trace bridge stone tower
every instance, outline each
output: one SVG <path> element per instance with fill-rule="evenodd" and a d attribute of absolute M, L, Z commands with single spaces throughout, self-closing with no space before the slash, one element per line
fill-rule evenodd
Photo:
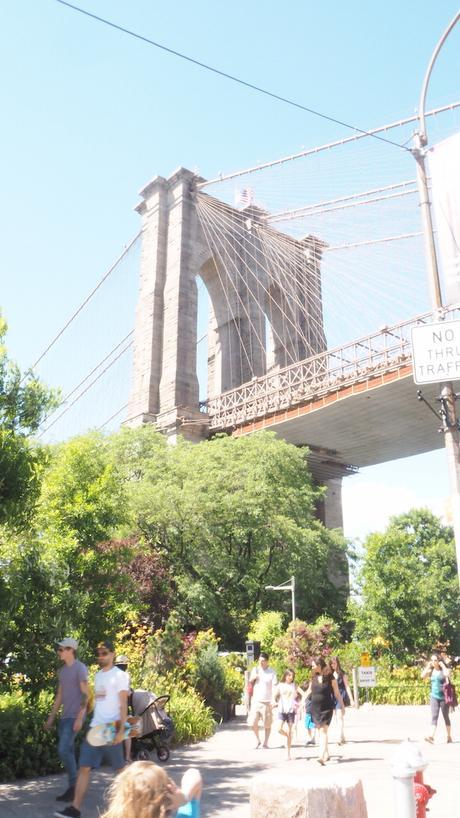
<path fill-rule="evenodd" d="M 283 367 L 293 360 L 301 360 L 324 350 L 326 346 L 322 320 L 320 262 L 323 244 L 310 235 L 299 241 L 283 234 L 283 240 L 300 249 L 305 260 L 304 276 L 290 285 L 290 295 L 267 279 L 263 237 L 281 235 L 263 223 L 264 212 L 253 206 L 240 210 L 221 203 L 229 231 L 236 230 L 243 248 L 231 271 L 222 264 L 201 224 L 196 205 L 197 185 L 204 180 L 184 168 L 179 168 L 167 179 L 156 176 L 141 192 L 142 201 L 136 208 L 142 219 L 142 238 L 139 297 L 136 315 L 132 382 L 126 425 L 136 426 L 152 421 L 173 440 L 179 434 L 194 442 L 208 437 L 208 417 L 200 409 L 196 359 L 198 294 L 196 276 L 204 281 L 210 297 L 210 312 L 208 332 L 208 390 L 211 397 Z M 342 521 L 340 490 L 341 478 L 332 480 L 322 515 L 327 525 L 340 526 Z M 249 259 L 252 275 L 244 277 L 238 269 L 243 255 Z M 263 284 L 264 301 L 257 298 L 255 291 L 259 283 Z M 290 317 L 288 330 L 281 320 L 282 315 Z M 267 350 L 267 315 L 269 319 L 268 335 L 272 342 Z M 305 274 L 310 285 L 305 287 Z M 244 247 L 246 233 L 248 248 Z"/>

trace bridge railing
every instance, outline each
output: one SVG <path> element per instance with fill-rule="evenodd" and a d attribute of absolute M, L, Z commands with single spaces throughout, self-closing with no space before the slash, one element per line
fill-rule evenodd
<path fill-rule="evenodd" d="M 431 322 L 434 318 L 430 312 L 391 326 L 381 327 L 379 331 L 342 346 L 334 348 L 264 376 L 254 378 L 249 382 L 202 403 L 199 408 L 209 415 L 209 429 L 228 429 L 262 417 L 326 395 L 377 375 L 389 372 L 412 362 L 411 343 L 411 330 L 414 326 Z M 451 319 L 460 317 L 460 306 L 445 311 L 444 318 Z"/>

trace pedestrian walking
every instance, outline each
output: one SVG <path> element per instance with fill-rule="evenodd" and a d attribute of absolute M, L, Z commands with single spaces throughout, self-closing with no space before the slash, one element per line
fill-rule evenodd
<path fill-rule="evenodd" d="M 316 730 L 311 713 L 311 692 L 307 695 L 310 686 L 310 682 L 304 681 L 301 686 L 303 693 L 302 709 L 304 718 L 305 738 L 305 746 L 315 745 L 316 741 L 315 736 Z"/>
<path fill-rule="evenodd" d="M 77 657 L 78 641 L 71 637 L 66 637 L 57 643 L 57 654 L 63 665 L 58 672 L 58 687 L 51 711 L 44 725 L 45 730 L 50 731 L 58 714 L 62 707 L 62 712 L 58 726 L 58 755 L 67 773 L 68 779 L 68 785 L 66 791 L 56 797 L 57 801 L 69 802 L 73 801 L 77 774 L 77 765 L 75 753 L 75 738 L 82 727 L 86 712 L 89 692 L 88 685 L 88 672 L 86 667 Z"/>
<path fill-rule="evenodd" d="M 447 739 L 447 743 L 452 743 L 451 732 L 451 724 L 449 714 L 449 704 L 445 701 L 444 696 L 443 685 L 450 680 L 451 671 L 442 660 L 438 654 L 433 654 L 422 672 L 422 679 L 430 678 L 430 698 L 431 720 L 431 731 L 424 739 L 429 743 L 433 745 L 440 711 L 441 711 L 446 727 Z"/>
<path fill-rule="evenodd" d="M 260 654 L 258 665 L 251 671 L 250 682 L 252 689 L 251 709 L 249 714 L 248 723 L 251 727 L 256 737 L 256 749 L 261 746 L 259 731 L 259 725 L 261 720 L 264 731 L 264 737 L 263 748 L 267 748 L 272 724 L 272 712 L 274 704 L 274 689 L 277 684 L 277 679 L 275 671 L 269 667 L 268 658 L 268 654 L 264 652 Z"/>
<path fill-rule="evenodd" d="M 130 677 L 128 670 L 129 659 L 125 654 L 116 655 L 114 666 L 126 673 L 128 684 L 129 693 L 128 700 L 128 706 L 132 708 L 132 694 Z M 131 761 L 131 752 L 132 740 L 130 736 L 123 741 L 124 753 L 126 762 Z"/>
<path fill-rule="evenodd" d="M 292 732 L 298 707 L 302 694 L 295 682 L 295 674 L 293 670 L 287 669 L 283 674 L 275 692 L 275 700 L 278 706 L 279 734 L 286 738 L 287 754 L 288 761 L 291 759 Z"/>
<path fill-rule="evenodd" d="M 191 768 L 183 775 L 180 789 L 162 768 L 150 761 L 136 761 L 124 769 L 113 782 L 109 791 L 109 806 L 101 818 L 169 818 L 169 816 L 186 816 L 190 818 L 200 818 L 200 800 L 202 788 L 202 779 L 198 770 Z"/>
<path fill-rule="evenodd" d="M 344 671 L 337 655 L 331 658 L 330 664 L 341 695 L 344 707 L 341 707 L 339 701 L 335 700 L 335 710 L 338 721 L 339 729 L 339 739 L 338 744 L 342 745 L 346 742 L 344 730 L 344 723 L 346 707 L 354 705 L 353 695 L 350 688 L 347 675 Z"/>
<path fill-rule="evenodd" d="M 104 757 L 110 762 L 113 770 L 117 772 L 123 768 L 125 763 L 123 750 L 124 728 L 127 716 L 129 685 L 127 675 L 114 665 L 115 654 L 113 644 L 109 641 L 104 641 L 98 644 L 96 651 L 97 660 L 100 670 L 96 673 L 94 682 L 95 692 L 95 706 L 90 726 L 104 725 L 116 722 L 120 725 L 112 744 L 101 746 L 91 746 L 85 738 L 81 747 L 78 774 L 75 789 L 75 794 L 71 805 L 53 813 L 58 818 L 80 818 L 80 808 L 89 786 L 91 770 L 99 767 Z"/>
<path fill-rule="evenodd" d="M 318 763 L 323 766 L 330 758 L 328 746 L 328 729 L 331 722 L 336 699 L 343 708 L 343 700 L 331 668 L 321 656 L 312 661 L 312 679 L 305 696 L 311 696 L 311 715 L 319 735 L 319 752 Z"/>

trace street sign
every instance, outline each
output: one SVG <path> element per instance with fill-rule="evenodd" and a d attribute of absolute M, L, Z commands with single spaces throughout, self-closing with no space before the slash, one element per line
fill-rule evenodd
<path fill-rule="evenodd" d="M 374 687 L 376 684 L 376 674 L 375 667 L 361 666 L 358 669 L 358 683 L 359 687 Z"/>
<path fill-rule="evenodd" d="M 446 321 L 417 326 L 412 328 L 411 332 L 413 365 L 413 376 L 416 384 L 423 384 L 441 382 L 460 379 L 460 321 Z"/>
<path fill-rule="evenodd" d="M 360 665 L 364 667 L 367 667 L 371 665 L 371 657 L 369 653 L 368 652 L 365 652 L 361 653 L 360 661 Z"/>

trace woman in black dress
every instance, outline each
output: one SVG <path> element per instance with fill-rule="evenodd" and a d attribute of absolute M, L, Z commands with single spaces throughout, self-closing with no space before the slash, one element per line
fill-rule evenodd
<path fill-rule="evenodd" d="M 349 706 L 354 706 L 354 702 L 353 695 L 350 688 L 347 675 L 341 665 L 338 656 L 333 656 L 330 662 L 331 668 L 343 700 L 344 707 L 340 708 L 339 703 L 335 701 L 335 707 L 337 714 L 340 736 L 338 743 L 340 745 L 344 744 L 346 741 L 344 733 L 344 726 L 345 708 Z"/>
<path fill-rule="evenodd" d="M 341 694 L 331 668 L 321 656 L 312 661 L 312 677 L 310 685 L 306 693 L 306 697 L 311 696 L 311 716 L 319 735 L 319 753 L 318 762 L 323 766 L 330 758 L 328 747 L 328 730 L 337 701 L 342 709 L 344 705 Z"/>

